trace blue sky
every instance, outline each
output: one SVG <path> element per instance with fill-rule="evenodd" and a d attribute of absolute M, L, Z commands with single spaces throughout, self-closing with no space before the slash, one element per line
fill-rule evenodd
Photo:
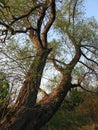
<path fill-rule="evenodd" d="M 86 15 L 88 17 L 94 16 L 98 22 L 98 0 L 85 0 L 85 3 Z"/>

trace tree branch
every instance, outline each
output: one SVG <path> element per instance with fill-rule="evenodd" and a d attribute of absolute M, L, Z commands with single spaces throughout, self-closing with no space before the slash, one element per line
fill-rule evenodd
<path fill-rule="evenodd" d="M 95 61 L 89 58 L 82 52 L 80 53 L 88 60 L 96 64 L 97 66 L 98 64 L 96 61 Z"/>
<path fill-rule="evenodd" d="M 84 48 L 90 52 L 96 55 L 94 51 L 91 50 L 85 46 L 82 47 Z"/>
<path fill-rule="evenodd" d="M 96 71 L 90 67 L 86 65 L 86 64 L 81 61 L 78 62 L 82 64 L 85 66 L 89 69 L 92 70 L 96 75 Z"/>
<path fill-rule="evenodd" d="M 55 0 L 49 0 L 50 2 L 50 16 L 49 20 L 46 24 L 43 30 L 42 35 L 43 46 L 46 48 L 47 48 L 47 34 L 55 19 L 56 12 L 55 11 Z"/>
<path fill-rule="evenodd" d="M 96 95 L 97 97 L 98 95 L 98 93 L 87 89 L 82 86 L 80 85 L 82 84 L 71 84 L 70 87 L 69 91 L 71 88 L 75 88 L 79 87 L 84 90 L 88 92 Z"/>
<path fill-rule="evenodd" d="M 71 0 L 68 5 L 68 22 L 70 26 L 70 18 L 71 14 L 70 10 L 71 6 Z"/>
<path fill-rule="evenodd" d="M 6 57 L 10 59 L 14 62 L 22 69 L 24 74 L 26 73 L 25 70 L 25 69 L 21 63 L 20 63 L 16 60 L 8 55 L 4 52 L 2 51 L 1 53 L 5 55 Z"/>
<path fill-rule="evenodd" d="M 43 19 L 44 19 L 46 10 L 47 10 L 47 6 L 46 8 L 42 7 L 40 10 L 40 15 L 37 21 L 37 29 L 40 31 Z"/>
<path fill-rule="evenodd" d="M 81 47 L 85 47 L 96 48 L 94 49 L 98 50 L 98 48 L 94 46 L 90 45 L 81 45 Z"/>
<path fill-rule="evenodd" d="M 80 45 L 79 46 L 76 40 L 73 35 L 72 36 L 68 30 L 66 30 L 66 32 L 68 36 L 75 48 L 76 53 L 75 54 L 75 55 L 69 64 L 71 67 L 71 69 L 76 65 L 79 60 L 81 56 L 81 52 Z"/>
<path fill-rule="evenodd" d="M 53 60 L 61 64 L 66 67 L 67 66 L 69 65 L 63 62 L 58 60 L 59 59 L 52 58 L 48 58 L 48 61 L 52 61 L 53 63 Z"/>
<path fill-rule="evenodd" d="M 75 0 L 73 10 L 72 16 L 73 24 L 73 30 L 74 28 L 74 23 L 75 19 L 74 21 L 75 18 L 76 8 L 78 0 Z"/>
<path fill-rule="evenodd" d="M 98 95 L 98 93 L 87 89 L 81 86 L 80 87 L 80 88 L 88 92 L 96 95 L 97 97 Z"/>
<path fill-rule="evenodd" d="M 14 20 L 9 24 L 12 25 L 17 21 L 26 17 L 30 17 L 29 16 L 33 11 L 42 6 L 44 5 L 40 3 L 41 4 L 36 5 L 36 6 L 31 8 L 27 13 L 22 15 L 19 17 L 17 17 L 13 16 Z"/>
<path fill-rule="evenodd" d="M 60 62 L 54 58 L 49 58 L 48 60 L 52 62 L 56 70 L 57 70 L 62 73 L 64 69 L 58 65 L 57 66 L 56 61 Z M 64 63 L 64 65 L 65 65 L 65 64 Z"/>

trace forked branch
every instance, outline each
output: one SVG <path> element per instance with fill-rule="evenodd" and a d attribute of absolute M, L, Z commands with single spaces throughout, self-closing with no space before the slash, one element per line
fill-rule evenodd
<path fill-rule="evenodd" d="M 49 16 L 50 16 L 48 21 L 45 26 L 42 32 L 42 37 L 43 45 L 46 49 L 47 45 L 47 34 L 55 19 L 56 12 L 55 9 L 55 0 L 49 0 L 50 4 L 50 7 L 48 8 L 50 13 Z"/>

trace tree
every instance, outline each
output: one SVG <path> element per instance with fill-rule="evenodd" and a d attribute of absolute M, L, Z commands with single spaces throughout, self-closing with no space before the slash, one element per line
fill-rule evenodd
<path fill-rule="evenodd" d="M 11 59 L 3 49 L 4 45 L 8 45 L 8 39 L 17 35 L 19 40 L 19 34 L 24 34 L 28 36 L 32 43 L 35 50 L 35 54 L 33 58 L 30 62 L 29 67 L 25 74 L 25 78 L 15 103 L 4 117 L 0 122 L 0 130 L 8 130 L 6 129 L 12 130 L 16 129 L 17 130 L 31 130 L 29 129 L 35 130 L 39 129 L 53 116 L 60 106 L 65 97 L 70 89 L 74 87 L 79 87 L 83 88 L 82 83 L 83 79 L 93 75 L 94 73 L 96 77 L 97 64 L 98 66 L 96 54 L 97 54 L 95 43 L 97 44 L 97 29 L 98 25 L 94 19 L 88 19 L 88 21 L 82 18 L 80 20 L 80 15 L 81 13 L 79 5 L 81 5 L 81 0 L 69 1 L 64 2 L 60 1 L 50 0 L 41 0 L 43 1 L 37 0 L 38 1 L 32 0 L 27 0 L 29 1 L 23 0 L 17 0 L 15 1 L 7 0 L 3 2 L 0 2 L 0 34 L 0 38 L 2 45 L 0 53 L 7 55 L 6 56 Z M 51 62 L 54 66 L 57 71 L 61 74 L 61 78 L 60 82 L 50 94 L 45 96 L 42 100 L 37 103 L 36 101 L 42 78 L 45 66 L 46 66 L 46 62 Z M 79 79 L 77 84 L 72 84 L 73 77 L 72 73 L 78 62 L 85 66 L 87 68 L 83 74 Z M 56 39 L 52 42 L 48 41 L 48 34 L 51 29 L 52 24 L 55 30 L 59 33 L 60 41 Z M 60 48 L 62 50 L 59 56 L 57 52 L 60 52 Z M 86 58 L 88 64 L 84 63 Z M 61 16 L 56 18 L 56 10 L 57 12 L 57 16 Z M 54 44 L 56 48 L 52 48 Z M 67 54 L 68 58 L 65 56 Z M 84 59 L 81 61 L 80 59 Z M 62 7 L 62 12 L 61 10 Z"/>

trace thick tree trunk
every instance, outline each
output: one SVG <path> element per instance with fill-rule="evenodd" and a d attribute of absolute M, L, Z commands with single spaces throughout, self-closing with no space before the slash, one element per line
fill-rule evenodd
<path fill-rule="evenodd" d="M 39 51 L 36 55 L 33 61 L 33 63 L 32 63 L 28 73 L 27 74 L 25 80 L 21 89 L 18 97 L 16 103 L 16 108 L 20 109 L 18 108 L 22 106 L 23 106 L 31 108 L 29 107 L 33 107 L 33 106 L 36 102 L 37 95 L 40 84 L 43 71 L 48 55 L 51 50 L 49 49 L 43 49 Z"/>
<path fill-rule="evenodd" d="M 68 87 L 70 83 L 70 78 L 71 80 L 70 74 L 68 75 L 63 76 L 61 83 L 59 85 L 53 92 L 50 96 L 45 98 L 37 104 L 31 108 L 26 107 L 22 106 L 18 111 L 16 109 L 13 113 L 9 113 L 8 116 L 5 117 L 2 121 L 0 125 L 0 130 L 38 130 L 53 116 L 61 104 L 68 91 L 69 88 Z"/>

